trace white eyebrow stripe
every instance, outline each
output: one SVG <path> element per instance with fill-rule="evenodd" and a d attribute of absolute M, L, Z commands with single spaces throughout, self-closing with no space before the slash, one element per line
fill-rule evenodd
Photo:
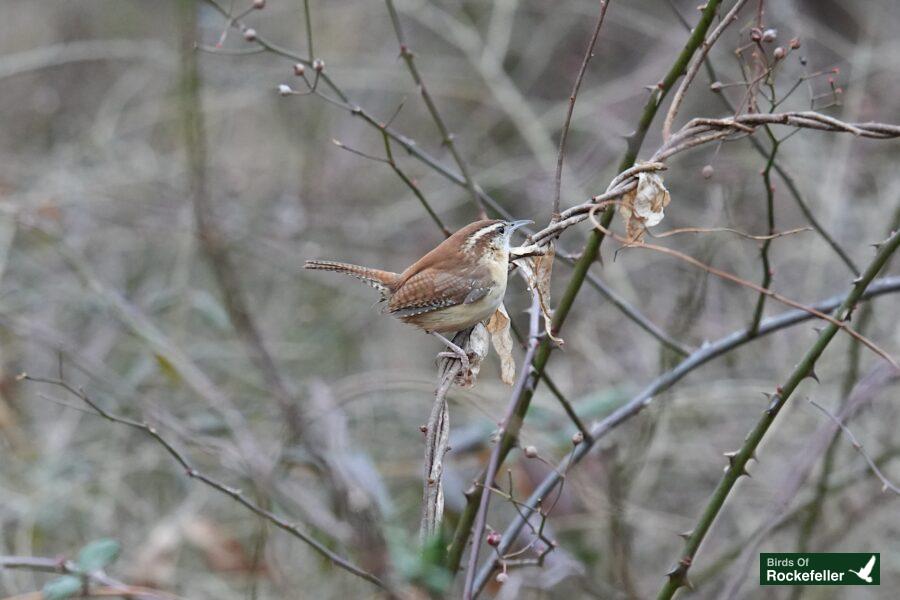
<path fill-rule="evenodd" d="M 467 239 L 464 245 L 465 250 L 471 249 L 477 242 L 480 238 L 505 226 L 505 223 L 502 222 L 496 223 L 481 229 L 476 232 Z"/>

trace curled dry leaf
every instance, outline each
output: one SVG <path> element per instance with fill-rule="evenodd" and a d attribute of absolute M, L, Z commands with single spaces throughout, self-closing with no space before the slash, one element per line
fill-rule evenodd
<path fill-rule="evenodd" d="M 537 293 L 547 335 L 557 345 L 562 346 L 563 340 L 554 335 L 552 322 L 553 312 L 550 306 L 550 287 L 553 263 L 555 258 L 555 242 L 548 245 L 546 253 L 534 257 L 530 260 L 531 266 L 531 272 L 528 277 L 529 283 Z"/>
<path fill-rule="evenodd" d="M 490 334 L 484 324 L 479 323 L 474 327 L 466 340 L 460 340 L 454 337 L 454 343 L 463 342 L 462 347 L 466 351 L 469 361 L 469 371 L 458 373 L 455 382 L 459 386 L 465 388 L 470 388 L 474 386 L 483 360 L 487 355 L 490 347 Z"/>
<path fill-rule="evenodd" d="M 638 183 L 635 189 L 625 194 L 620 205 L 619 211 L 626 223 L 627 236 L 628 242 L 638 242 L 642 240 L 646 227 L 651 227 L 659 224 L 664 216 L 664 209 L 670 202 L 670 195 L 664 184 L 662 179 L 657 173 L 643 172 L 638 175 Z"/>
<path fill-rule="evenodd" d="M 501 365 L 501 371 L 500 376 L 502 382 L 508 385 L 513 385 L 515 378 L 515 361 L 512 354 L 513 343 L 510 331 L 510 319 L 504 305 L 502 303 L 488 322 L 486 329 L 490 334 L 493 345 L 500 359 Z"/>

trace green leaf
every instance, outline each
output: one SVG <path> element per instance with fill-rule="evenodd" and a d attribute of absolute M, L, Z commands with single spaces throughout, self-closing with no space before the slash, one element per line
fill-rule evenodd
<path fill-rule="evenodd" d="M 80 578 L 70 575 L 66 575 L 47 582 L 42 589 L 42 595 L 44 600 L 65 600 L 79 594 L 82 588 L 82 582 Z"/>
<path fill-rule="evenodd" d="M 78 555 L 77 564 L 80 570 L 85 573 L 90 573 L 102 569 L 111 563 L 118 557 L 120 550 L 120 545 L 117 541 L 110 539 L 102 539 L 91 542 L 82 548 Z"/>
<path fill-rule="evenodd" d="M 182 379 L 176 366 L 164 356 L 158 353 L 153 353 L 160 370 L 167 378 L 176 383 Z"/>

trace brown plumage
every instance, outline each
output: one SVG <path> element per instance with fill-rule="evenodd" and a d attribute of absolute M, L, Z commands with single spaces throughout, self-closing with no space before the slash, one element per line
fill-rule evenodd
<path fill-rule="evenodd" d="M 304 264 L 307 269 L 335 271 L 356 277 L 379 289 L 388 302 L 386 311 L 405 322 L 430 332 L 448 333 L 465 329 L 489 317 L 502 301 L 506 286 L 510 238 L 513 232 L 527 222 L 509 222 L 497 220 L 483 220 L 466 225 L 401 273 L 397 273 L 338 262 L 310 260 Z"/>

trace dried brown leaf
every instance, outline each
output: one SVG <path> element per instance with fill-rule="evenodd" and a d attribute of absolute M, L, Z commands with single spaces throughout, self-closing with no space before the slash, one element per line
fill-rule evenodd
<path fill-rule="evenodd" d="M 455 382 L 458 386 L 465 388 L 470 388 L 474 386 L 483 360 L 487 355 L 489 350 L 491 334 L 484 324 L 478 323 L 472 330 L 468 338 L 463 345 L 469 359 L 469 370 L 465 372 L 460 371 L 457 375 Z"/>
<path fill-rule="evenodd" d="M 626 223 L 627 241 L 632 242 L 638 242 L 642 240 L 646 227 L 652 227 L 659 224 L 664 217 L 664 209 L 670 204 L 670 195 L 661 178 L 657 173 L 643 172 L 638 175 L 638 183 L 635 189 L 625 194 L 619 207 L 619 211 Z"/>
<path fill-rule="evenodd" d="M 530 261 L 531 265 L 531 272 L 529 276 L 529 284 L 537 291 L 540 308 L 548 337 L 555 343 L 560 346 L 565 342 L 553 334 L 553 327 L 552 323 L 553 311 L 550 306 L 551 282 L 552 269 L 555 256 L 555 243 L 551 243 L 543 255 L 533 257 Z"/>
<path fill-rule="evenodd" d="M 492 343 L 500 359 L 501 365 L 500 377 L 502 382 L 508 385 L 513 385 L 515 378 L 515 361 L 512 354 L 513 347 L 513 343 L 510 331 L 510 320 L 504 305 L 502 303 L 492 316 L 487 325 L 486 330 L 490 333 Z"/>

